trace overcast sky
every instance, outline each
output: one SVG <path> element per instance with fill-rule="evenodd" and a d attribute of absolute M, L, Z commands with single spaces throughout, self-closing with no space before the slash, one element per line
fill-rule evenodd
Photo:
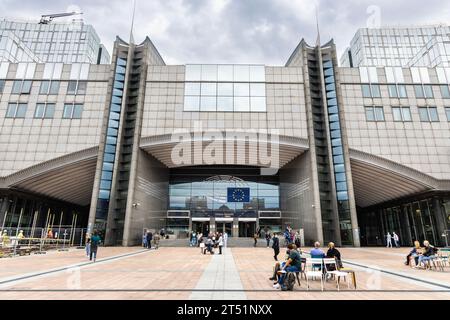
<path fill-rule="evenodd" d="M 345 1 L 329 0 L 142 0 L 137 0 L 134 33 L 134 39 L 140 43 L 148 34 L 167 64 L 204 63 L 259 63 L 269 65 L 284 65 L 293 50 L 301 39 L 305 38 L 307 42 L 314 44 L 316 37 L 316 10 L 313 3 L 317 4 L 322 44 L 334 37 L 339 56 L 349 43 L 357 28 L 369 26 L 450 23 L 450 5 L 445 0 L 383 0 L 379 1 L 349 0 Z M 132 0 L 7 0 L 0 0 L 0 16 L 30 19 L 39 19 L 41 14 L 65 12 L 79 9 L 84 13 L 82 17 L 85 22 L 93 25 L 110 52 L 116 35 L 128 41 L 132 14 Z"/>

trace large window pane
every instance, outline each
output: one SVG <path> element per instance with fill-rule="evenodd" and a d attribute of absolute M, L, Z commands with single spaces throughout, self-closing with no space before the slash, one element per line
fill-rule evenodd
<path fill-rule="evenodd" d="M 263 83 L 251 83 L 250 86 L 250 96 L 265 97 L 266 95 L 265 88 L 265 84 Z"/>
<path fill-rule="evenodd" d="M 383 121 L 385 120 L 384 115 L 383 107 L 375 107 L 375 115 L 376 121 Z"/>
<path fill-rule="evenodd" d="M 77 89 L 77 93 L 75 94 L 79 95 L 83 95 L 86 94 L 87 86 L 87 82 L 85 81 L 79 81 L 78 84 Z"/>
<path fill-rule="evenodd" d="M 217 92 L 216 87 L 216 83 L 202 83 L 201 86 L 201 95 L 204 96 L 216 96 Z"/>
<path fill-rule="evenodd" d="M 248 82 L 250 80 L 249 75 L 249 66 L 245 65 L 234 65 L 234 81 L 244 81 Z"/>
<path fill-rule="evenodd" d="M 220 96 L 233 96 L 233 83 L 218 83 L 217 86 L 217 95 Z"/>
<path fill-rule="evenodd" d="M 21 93 L 24 94 L 29 94 L 31 90 L 32 85 L 32 81 L 30 80 L 26 80 L 24 81 L 23 81 Z"/>
<path fill-rule="evenodd" d="M 407 98 L 407 93 L 405 85 L 399 85 L 397 86 L 398 90 L 398 94 L 400 98 Z"/>
<path fill-rule="evenodd" d="M 234 83 L 234 96 L 237 97 L 244 97 L 242 96 L 248 97 L 249 95 L 249 83 Z"/>
<path fill-rule="evenodd" d="M 360 87 L 362 87 L 362 91 L 363 97 L 367 98 L 371 98 L 371 95 L 370 86 L 366 84 L 365 84 Z"/>
<path fill-rule="evenodd" d="M 72 95 L 76 94 L 77 82 L 78 81 L 69 81 L 68 83 L 67 94 L 71 94 Z"/>
<path fill-rule="evenodd" d="M 189 95 L 198 96 L 200 95 L 200 83 L 191 83 L 187 82 L 186 84 L 185 82 L 185 95 Z"/>
<path fill-rule="evenodd" d="M 398 97 L 397 93 L 397 89 L 396 85 L 388 85 L 389 97 L 393 98 L 397 98 Z"/>
<path fill-rule="evenodd" d="M 184 101 L 184 110 L 187 111 L 199 111 L 200 105 L 200 97 L 198 96 L 185 96 Z"/>
<path fill-rule="evenodd" d="M 20 80 L 16 80 L 13 82 L 12 93 L 15 94 L 19 94 L 21 91 L 22 81 Z"/>
<path fill-rule="evenodd" d="M 217 81 L 217 65 L 202 65 L 201 68 L 201 80 L 204 81 Z"/>
<path fill-rule="evenodd" d="M 186 65 L 185 73 L 185 77 L 186 81 L 200 81 L 201 79 L 201 65 Z"/>
<path fill-rule="evenodd" d="M 447 118 L 447 121 L 450 121 L 450 107 L 446 107 L 445 109 Z"/>
<path fill-rule="evenodd" d="M 218 81 L 228 81 L 232 82 L 233 80 L 233 65 L 218 65 L 218 78 L 217 76 Z"/>
<path fill-rule="evenodd" d="M 207 96 L 201 96 L 200 105 L 200 111 L 216 111 L 216 98 L 215 96 L 211 97 Z"/>
<path fill-rule="evenodd" d="M 393 107 L 392 109 L 393 115 L 394 122 L 395 121 L 402 121 L 402 118 L 401 111 L 400 107 Z"/>
<path fill-rule="evenodd" d="M 218 98 L 217 96 L 217 111 L 233 111 L 233 97 L 223 97 L 219 96 Z"/>
<path fill-rule="evenodd" d="M 442 85 L 440 86 L 441 94 L 442 98 L 450 98 L 450 93 L 449 86 L 447 85 Z"/>
<path fill-rule="evenodd" d="M 14 118 L 15 116 L 16 111 L 17 107 L 17 104 L 15 103 L 11 103 L 9 104 L 8 105 L 8 106 L 6 114 L 6 118 Z"/>
<path fill-rule="evenodd" d="M 250 66 L 250 81 L 255 82 L 265 82 L 265 67 L 263 66 Z"/>
<path fill-rule="evenodd" d="M 66 104 L 64 105 L 63 114 L 63 118 L 70 119 L 72 116 L 73 105 L 71 104 Z"/>
<path fill-rule="evenodd" d="M 433 98 L 433 93 L 432 86 L 430 85 L 425 85 L 423 86 L 424 90 L 425 96 L 427 98 Z"/>
<path fill-rule="evenodd" d="M 365 107 L 366 119 L 368 121 L 375 121 L 375 116 L 374 112 L 373 107 Z"/>
<path fill-rule="evenodd" d="M 428 108 L 430 120 L 433 122 L 438 122 L 439 120 L 438 116 L 437 109 L 436 107 L 430 107 Z"/>
<path fill-rule="evenodd" d="M 381 97 L 381 94 L 379 85 L 371 85 L 372 93 L 372 97 L 377 98 Z"/>
<path fill-rule="evenodd" d="M 250 111 L 250 104 L 249 97 L 234 97 L 234 111 Z"/>
<path fill-rule="evenodd" d="M 403 122 L 404 121 L 412 121 L 412 119 L 410 109 L 409 107 L 402 107 Z"/>
<path fill-rule="evenodd" d="M 37 103 L 39 104 L 36 104 L 36 108 L 34 117 L 37 118 L 43 118 L 45 113 L 45 104 L 41 103 Z"/>
<path fill-rule="evenodd" d="M 52 81 L 50 85 L 50 87 L 49 94 L 54 95 L 58 94 L 59 92 L 60 82 L 58 81 Z"/>
<path fill-rule="evenodd" d="M 50 81 L 42 81 L 40 86 L 40 90 L 39 93 L 42 94 L 48 94 L 49 91 Z"/>
<path fill-rule="evenodd" d="M 417 98 L 424 98 L 425 96 L 424 97 L 423 87 L 420 85 L 414 85 L 414 89 L 416 97 Z"/>
<path fill-rule="evenodd" d="M 429 122 L 428 112 L 426 107 L 419 107 L 418 109 L 419 113 L 419 117 L 422 122 Z"/>
<path fill-rule="evenodd" d="M 21 103 L 19 103 L 17 107 L 17 111 L 15 117 L 18 118 L 25 118 L 25 116 L 27 108 L 27 104 Z"/>

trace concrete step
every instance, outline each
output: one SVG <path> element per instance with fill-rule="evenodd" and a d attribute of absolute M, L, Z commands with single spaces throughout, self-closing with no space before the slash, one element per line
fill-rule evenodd
<path fill-rule="evenodd" d="M 254 246 L 254 242 L 253 238 L 235 238 L 229 237 L 228 239 L 227 246 L 230 247 L 252 247 Z M 160 247 L 188 247 L 189 243 L 188 239 L 163 239 L 165 240 L 160 240 Z M 258 247 L 266 247 L 266 241 L 263 239 L 258 239 L 257 246 Z"/>

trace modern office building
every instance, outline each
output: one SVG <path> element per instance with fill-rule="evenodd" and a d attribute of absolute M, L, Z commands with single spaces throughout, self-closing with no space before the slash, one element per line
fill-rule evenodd
<path fill-rule="evenodd" d="M 149 38 L 138 45 L 116 38 L 110 65 L 41 63 L 0 63 L 0 221 L 3 227 L 24 228 L 31 224 L 44 226 L 49 219 L 70 225 L 76 216 L 76 226 L 100 229 L 107 245 L 131 245 L 140 244 L 143 228 L 159 229 L 163 227 L 182 237 L 189 231 L 227 231 L 231 237 L 250 237 L 258 228 L 282 231 L 287 225 L 303 231 L 306 245 L 316 241 L 333 241 L 340 245 L 382 245 L 387 232 L 397 231 L 406 246 L 416 239 L 443 245 L 450 225 L 450 69 L 442 67 L 366 67 L 356 68 L 338 67 L 334 42 L 312 47 L 301 40 L 284 66 L 191 64 L 167 66 Z"/>
<path fill-rule="evenodd" d="M 61 63 L 81 63 L 100 64 L 109 63 L 110 57 L 108 52 L 105 47 L 101 44 L 100 39 L 95 30 L 91 25 L 86 24 L 81 20 L 74 20 L 68 23 L 53 22 L 46 24 L 41 24 L 37 21 L 20 21 L 4 19 L 0 21 L 0 61 L 7 61 L 15 63 L 22 62 L 36 62 L 44 63 L 48 62 Z"/>
<path fill-rule="evenodd" d="M 368 28 L 362 28 L 358 30 L 351 41 L 350 46 L 343 52 L 340 62 L 342 67 L 377 66 L 423 67 L 449 67 L 450 63 L 450 26 L 446 25 L 432 25 L 428 26 L 392 27 Z"/>

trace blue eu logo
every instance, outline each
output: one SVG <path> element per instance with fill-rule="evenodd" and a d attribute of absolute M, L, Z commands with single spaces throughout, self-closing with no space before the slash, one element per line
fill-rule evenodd
<path fill-rule="evenodd" d="M 250 200 L 250 188 L 228 188 L 227 191 L 227 202 L 249 202 Z"/>

